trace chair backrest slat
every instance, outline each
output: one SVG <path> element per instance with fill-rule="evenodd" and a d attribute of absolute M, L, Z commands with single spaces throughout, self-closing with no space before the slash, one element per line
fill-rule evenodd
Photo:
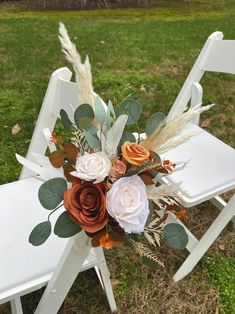
<path fill-rule="evenodd" d="M 76 83 L 61 79 L 59 79 L 58 87 L 59 89 L 58 93 L 59 97 L 58 101 L 57 102 L 58 110 L 55 111 L 59 113 L 61 109 L 64 109 L 72 122 L 74 119 L 74 112 L 78 106 L 78 97 L 79 89 L 77 84 Z"/>
<path fill-rule="evenodd" d="M 233 40 L 216 40 L 211 47 L 208 55 L 203 65 L 203 70 L 207 71 L 220 72 L 226 73 L 235 74 L 235 41 Z"/>
<path fill-rule="evenodd" d="M 235 74 L 235 40 L 223 40 L 223 33 L 219 32 L 215 32 L 209 36 L 196 61 L 177 97 L 167 117 L 167 121 L 169 121 L 176 115 L 184 110 L 189 102 L 191 97 L 192 93 L 193 84 L 199 82 L 206 71 L 219 72 L 233 74 Z"/>
<path fill-rule="evenodd" d="M 55 71 L 52 75 L 50 79 L 46 93 L 39 115 L 32 138 L 27 154 L 27 158 L 30 159 L 30 154 L 33 153 L 45 154 L 48 146 L 48 138 L 45 137 L 44 130 L 46 129 L 50 132 L 52 132 L 56 123 L 57 119 L 62 108 L 68 112 L 70 118 L 78 105 L 78 85 L 74 83 L 70 82 L 71 77 L 73 73 L 67 68 L 62 68 Z M 25 178 L 31 176 L 32 174 L 30 171 L 23 167 L 21 172 L 20 179 Z M 71 104 L 74 108 L 72 110 Z"/>

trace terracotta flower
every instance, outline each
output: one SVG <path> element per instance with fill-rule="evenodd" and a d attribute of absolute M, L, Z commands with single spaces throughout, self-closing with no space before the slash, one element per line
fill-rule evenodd
<path fill-rule="evenodd" d="M 125 241 L 125 234 L 124 230 L 119 227 L 118 232 L 117 229 L 112 229 L 111 232 L 106 230 L 105 232 L 104 230 L 92 237 L 91 243 L 93 247 L 96 247 L 101 246 L 106 249 L 112 249 L 115 247 L 117 247 L 123 245 Z M 121 234 L 120 232 L 121 229 Z"/>
<path fill-rule="evenodd" d="M 133 164 L 139 166 L 143 164 L 143 162 L 149 160 L 150 156 L 150 154 L 149 150 L 138 144 L 130 142 L 124 142 L 121 149 L 122 149 L 122 154 L 125 160 L 131 164 Z"/>
<path fill-rule="evenodd" d="M 114 241 L 111 239 L 110 238 L 108 233 L 106 233 L 100 237 L 99 242 L 101 246 L 107 249 L 113 249 L 114 245 Z"/>
<path fill-rule="evenodd" d="M 94 233 L 100 230 L 105 226 L 107 222 L 106 203 L 106 186 L 104 183 L 94 184 L 91 182 L 77 180 L 76 184 L 71 188 L 67 190 L 64 194 L 64 206 L 67 210 L 71 219 L 76 223 L 77 223 L 86 231 L 90 233 Z"/>

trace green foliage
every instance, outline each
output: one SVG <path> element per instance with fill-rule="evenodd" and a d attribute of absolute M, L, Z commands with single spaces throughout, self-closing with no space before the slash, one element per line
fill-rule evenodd
<path fill-rule="evenodd" d="M 87 104 L 82 104 L 76 109 L 74 115 L 74 119 L 75 123 L 79 129 L 83 130 L 88 128 L 94 118 L 95 117 L 94 112 L 91 106 Z"/>
<path fill-rule="evenodd" d="M 85 134 L 85 138 L 87 142 L 90 147 L 91 148 L 96 151 L 99 150 L 101 150 L 101 143 L 97 136 L 87 131 L 85 131 L 84 134 Z"/>
<path fill-rule="evenodd" d="M 106 111 L 102 102 L 101 98 L 97 95 L 95 98 L 94 108 L 95 110 L 95 116 L 98 121 L 101 125 L 105 123 L 106 119 Z"/>
<path fill-rule="evenodd" d="M 140 117 L 142 111 L 142 107 L 140 103 L 138 101 L 130 99 L 126 99 L 128 100 L 124 100 L 118 107 L 117 110 L 118 111 L 118 115 L 127 114 L 128 116 L 127 125 L 129 124 L 133 124 L 137 123 Z"/>
<path fill-rule="evenodd" d="M 29 239 L 29 241 L 32 245 L 37 246 L 41 245 L 42 244 L 47 240 L 51 233 L 51 225 L 50 221 L 45 221 L 41 223 L 40 223 L 36 226 L 35 227 L 30 234 Z"/>
<path fill-rule="evenodd" d="M 135 142 L 135 137 L 132 133 L 125 131 L 124 131 L 122 135 L 121 139 L 119 143 L 119 148 L 121 148 L 121 147 L 125 141 L 134 142 Z"/>
<path fill-rule="evenodd" d="M 114 108 L 112 103 L 109 99 L 108 104 L 107 110 L 106 123 L 106 128 L 109 129 L 112 125 L 115 120 L 116 120 L 116 116 Z"/>
<path fill-rule="evenodd" d="M 220 253 L 215 253 L 209 257 L 205 257 L 203 260 L 203 265 L 205 265 L 207 269 L 207 273 L 211 281 L 211 284 L 219 291 L 220 299 L 220 314 L 234 314 L 235 312 L 235 271 L 235 258 L 227 258 Z"/>
<path fill-rule="evenodd" d="M 152 260 L 151 260 L 148 258 L 144 256 L 142 257 L 141 258 L 141 259 L 143 263 L 144 264 L 149 267 L 153 269 L 154 269 L 158 268 L 158 264 Z"/>
<path fill-rule="evenodd" d="M 153 133 L 153 131 L 161 124 L 159 123 L 163 123 L 165 119 L 165 115 L 161 112 L 157 112 L 153 114 L 147 122 L 146 126 L 146 130 L 145 131 L 147 136 L 148 136 Z"/>
<path fill-rule="evenodd" d="M 61 178 L 53 178 L 43 183 L 40 187 L 38 193 L 38 197 L 41 204 L 45 209 L 52 210 L 56 208 L 61 202 L 63 199 L 64 192 L 67 190 L 67 183 L 65 179 Z"/>
<path fill-rule="evenodd" d="M 60 115 L 62 123 L 64 127 L 64 128 L 69 130 L 72 125 L 72 123 L 69 118 L 65 110 L 61 109 L 60 111 Z"/>
<path fill-rule="evenodd" d="M 186 232 L 185 231 L 184 227 L 176 223 L 169 223 L 171 224 L 167 224 L 163 229 L 163 238 L 166 243 L 173 248 L 177 250 L 183 250 L 186 246 L 188 242 L 188 236 Z"/>
<path fill-rule="evenodd" d="M 98 129 L 99 128 L 97 128 L 92 124 L 91 124 L 87 127 L 86 132 L 87 130 L 90 134 L 94 135 L 97 135 Z"/>
<path fill-rule="evenodd" d="M 68 212 L 66 211 L 64 211 L 58 218 L 55 225 L 54 229 L 54 233 L 59 237 L 62 238 L 66 238 L 71 237 L 78 233 L 82 230 L 80 226 L 72 221 L 69 217 Z"/>

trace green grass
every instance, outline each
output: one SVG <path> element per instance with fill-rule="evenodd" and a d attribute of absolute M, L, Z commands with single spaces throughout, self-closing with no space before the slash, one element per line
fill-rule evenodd
<path fill-rule="evenodd" d="M 208 271 L 208 275 L 212 283 L 212 285 L 218 289 L 220 294 L 220 313 L 223 314 L 231 313 L 235 313 L 235 282 L 234 278 L 235 270 L 235 258 L 226 258 L 220 253 L 214 253 L 213 255 L 204 259 L 205 265 Z"/>
<path fill-rule="evenodd" d="M 147 9 L 141 10 L 133 9 L 129 10 L 72 12 L 23 12 L 13 13 L 0 5 L 0 125 L 1 132 L 0 169 L 0 184 L 15 180 L 19 176 L 20 168 L 14 157 L 15 152 L 25 156 L 51 72 L 62 66 L 68 66 L 61 52 L 57 37 L 58 21 L 64 21 L 82 56 L 89 55 L 92 66 L 95 90 L 106 100 L 110 99 L 116 104 L 129 94 L 141 102 L 143 106 L 142 129 L 146 120 L 154 111 L 163 111 L 167 113 L 170 108 L 207 37 L 213 32 L 219 30 L 224 32 L 225 38 L 235 39 L 235 10 L 221 5 L 219 10 L 212 8 L 205 10 L 204 6 L 194 6 Z M 120 282 L 116 289 L 116 294 L 119 306 L 124 312 L 142 313 L 139 309 L 144 308 L 144 313 L 158 313 L 156 308 L 166 313 L 194 313 L 192 309 L 197 308 L 197 312 L 206 313 L 193 300 L 187 301 L 180 296 L 188 290 L 203 295 L 213 295 L 212 286 L 220 293 L 221 313 L 232 314 L 226 310 L 234 307 L 234 299 L 231 295 L 234 285 L 224 286 L 227 280 L 226 273 L 234 271 L 234 258 L 219 260 L 213 257 L 205 266 L 209 274 L 204 277 L 204 288 L 200 281 L 200 269 L 176 288 L 172 293 L 169 280 L 178 266 L 171 259 L 168 266 L 173 268 L 168 273 L 159 271 L 159 282 L 153 281 L 151 272 L 142 267 L 134 255 L 130 260 L 121 249 L 108 255 L 111 272 Z M 235 122 L 234 106 L 235 98 L 235 80 L 232 76 L 223 74 L 207 74 L 203 82 L 205 94 L 204 103 L 213 102 L 219 104 L 209 112 L 203 115 L 202 120 L 208 118 L 210 121 L 209 130 L 230 145 L 235 146 L 234 126 Z M 70 299 L 77 309 L 68 313 L 106 313 L 102 295 L 95 304 L 96 296 L 89 288 L 89 284 L 82 284 L 82 292 L 79 284 L 74 286 Z M 169 297 L 155 291 L 158 284 L 167 289 L 172 298 L 176 297 L 181 301 L 183 308 L 175 303 L 170 304 Z M 82 293 L 80 301 L 84 300 L 88 292 L 90 301 L 79 309 L 75 297 L 78 290 Z M 139 300 L 134 303 L 133 298 L 140 293 L 153 300 L 143 306 Z M 11 135 L 11 127 L 17 123 L 21 126 L 21 131 L 15 135 Z M 178 312 L 166 312 L 166 308 L 175 306 Z M 93 284 L 91 280 L 84 275 L 81 280 Z M 133 312 L 136 307 L 140 312 Z M 141 86 L 146 89 L 141 92 Z M 195 287 L 191 285 L 195 280 Z M 162 273 L 165 281 L 162 281 Z"/>
<path fill-rule="evenodd" d="M 150 18 L 145 14 L 141 15 L 142 10 L 123 10 L 115 11 L 107 20 L 105 16 L 107 11 L 103 11 L 96 17 L 97 12 L 67 13 L 23 13 L 15 14 L 11 17 L 7 14 L 1 16 L 0 23 L 1 34 L 0 63 L 0 109 L 1 113 L 0 124 L 2 131 L 1 137 L 2 147 L 0 154 L 1 183 L 13 180 L 19 175 L 19 165 L 15 162 L 14 151 L 25 155 L 27 144 L 30 139 L 50 74 L 58 67 L 67 65 L 61 53 L 57 37 L 58 21 L 64 21 L 83 56 L 89 55 L 93 68 L 94 84 L 96 91 L 101 94 L 103 98 L 120 101 L 122 97 L 131 94 L 142 102 L 146 118 L 153 112 L 157 110 L 168 111 L 193 63 L 208 35 L 217 30 L 222 30 L 227 38 L 235 38 L 235 15 L 228 11 L 224 15 L 219 11 L 219 17 L 214 17 L 214 11 L 207 13 L 206 18 L 198 18 L 196 12 L 192 10 L 182 16 L 182 19 L 176 18 L 172 12 L 165 9 L 165 16 L 169 13 L 172 17 L 171 21 L 165 20 L 163 15 L 161 19 L 151 17 L 158 14 L 157 9 L 149 10 Z M 228 128 L 219 136 L 234 146 L 234 134 L 232 130 L 233 116 L 228 112 L 232 112 L 232 107 L 228 103 L 232 103 L 235 97 L 234 84 L 234 79 L 228 76 L 213 76 L 207 79 L 205 100 L 219 102 L 219 106 L 205 116 L 212 116 L 214 132 L 221 132 L 221 126 L 225 124 Z M 22 126 L 22 131 L 15 136 L 11 136 L 11 128 L 16 122 Z M 220 88 L 225 88 L 225 98 L 220 99 Z M 146 93 L 140 91 L 141 84 L 145 86 Z M 140 18 L 130 19 L 131 14 Z M 129 11 L 128 20 L 123 18 Z M 229 115 L 224 116 L 225 107 Z M 175 9 L 177 13 L 179 16 L 179 9 Z"/>

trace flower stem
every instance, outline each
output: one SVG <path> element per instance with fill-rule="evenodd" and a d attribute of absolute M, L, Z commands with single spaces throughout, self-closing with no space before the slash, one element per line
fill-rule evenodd
<path fill-rule="evenodd" d="M 62 204 L 57 207 L 52 211 L 51 212 L 48 216 L 48 219 L 47 220 L 49 221 L 51 215 L 57 210 L 65 204 Z"/>

